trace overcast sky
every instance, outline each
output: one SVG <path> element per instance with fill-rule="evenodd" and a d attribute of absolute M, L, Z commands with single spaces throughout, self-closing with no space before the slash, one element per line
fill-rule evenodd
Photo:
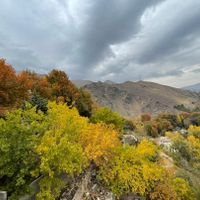
<path fill-rule="evenodd" d="M 200 82 L 200 0 L 1 0 L 0 13 L 0 57 L 5 58 L 18 71 L 28 68 L 39 73 L 48 73 L 51 69 L 55 68 L 63 70 L 73 79 L 108 80 L 119 82 L 128 81 L 147 80 L 177 87 L 180 87 Z"/>

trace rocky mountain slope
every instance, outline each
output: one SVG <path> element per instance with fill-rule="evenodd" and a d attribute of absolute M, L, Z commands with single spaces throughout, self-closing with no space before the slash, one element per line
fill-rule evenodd
<path fill-rule="evenodd" d="M 94 82 L 90 81 L 91 80 L 72 80 L 72 83 L 76 85 L 76 87 L 80 88 L 81 87 L 85 87 L 83 86 L 88 85 Z"/>
<path fill-rule="evenodd" d="M 200 83 L 192 85 L 182 88 L 184 89 L 196 92 L 200 92 Z"/>
<path fill-rule="evenodd" d="M 101 106 L 109 107 L 114 111 L 118 112 L 123 116 L 128 118 L 132 117 L 137 116 L 143 113 L 150 113 L 155 115 L 161 112 L 171 112 L 175 113 L 180 111 L 174 108 L 174 107 L 178 105 L 183 105 L 188 108 L 192 109 L 200 105 L 200 95 L 194 92 L 184 90 L 162 85 L 156 83 L 150 82 L 141 81 L 137 82 L 132 82 L 128 81 L 130 82 L 120 83 L 121 84 L 115 83 L 109 84 L 105 82 L 95 82 L 84 85 L 83 88 L 91 93 L 93 100 L 97 102 Z"/>

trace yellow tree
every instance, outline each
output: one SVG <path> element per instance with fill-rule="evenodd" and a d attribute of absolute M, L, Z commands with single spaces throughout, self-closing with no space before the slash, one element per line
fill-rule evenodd
<path fill-rule="evenodd" d="M 88 124 L 88 118 L 81 117 L 75 108 L 71 109 L 64 104 L 58 104 L 54 103 L 48 103 L 48 110 L 47 121 L 48 127 L 40 141 L 35 148 L 36 152 L 39 156 L 39 166 L 37 170 L 34 170 L 32 174 L 38 177 L 39 174 L 44 175 L 40 182 L 40 187 L 41 191 L 37 194 L 37 199 L 42 200 L 42 199 L 53 200 L 58 196 L 63 186 L 62 180 L 58 177 L 65 173 L 68 177 L 78 175 L 93 161 L 98 165 L 104 163 L 110 156 L 113 148 L 119 145 L 118 133 L 110 126 L 103 124 Z"/>
<path fill-rule="evenodd" d="M 118 139 L 119 134 L 115 129 L 114 131 L 113 127 L 102 123 L 97 123 L 99 124 L 89 124 L 82 132 L 80 140 L 85 152 L 87 156 L 90 161 L 94 161 L 98 166 L 107 160 L 108 160 L 111 155 L 112 149 L 120 145 L 119 137 Z"/>
<path fill-rule="evenodd" d="M 146 196 L 156 185 L 162 178 L 163 169 L 155 162 L 151 161 L 156 159 L 157 152 L 157 148 L 150 142 L 145 140 L 140 144 L 136 147 L 125 146 L 125 148 L 119 147 L 114 152 L 113 158 L 103 165 L 100 170 L 100 178 L 113 192 L 115 194 L 119 197 L 123 194 L 132 193 L 138 194 L 142 196 Z"/>
<path fill-rule="evenodd" d="M 63 174 L 70 176 L 79 175 L 82 171 L 87 165 L 87 159 L 83 151 L 82 146 L 78 143 L 81 132 L 87 125 L 87 119 L 80 117 L 77 110 L 68 108 L 66 105 L 62 104 L 57 105 L 55 102 L 48 104 L 48 113 L 47 122 L 49 126 L 41 139 L 39 144 L 36 147 L 36 152 L 39 156 L 39 166 L 37 170 L 33 171 L 33 175 L 38 176 L 39 174 L 44 175 L 40 182 L 41 191 L 37 195 L 37 199 L 45 199 L 49 200 L 54 199 L 59 195 L 61 190 L 63 186 L 62 181 L 59 177 Z"/>

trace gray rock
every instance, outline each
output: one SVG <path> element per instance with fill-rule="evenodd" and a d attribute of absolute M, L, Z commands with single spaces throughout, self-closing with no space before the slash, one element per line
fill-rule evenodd
<path fill-rule="evenodd" d="M 122 140 L 123 144 L 128 145 L 136 145 L 138 143 L 138 139 L 133 135 L 129 134 L 127 135 L 123 135 L 123 136 Z"/>

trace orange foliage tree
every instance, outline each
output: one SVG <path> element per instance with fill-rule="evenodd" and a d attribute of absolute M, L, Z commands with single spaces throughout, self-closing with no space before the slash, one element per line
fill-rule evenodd
<path fill-rule="evenodd" d="M 52 96 L 56 98 L 61 97 L 63 97 L 65 102 L 67 102 L 69 105 L 73 103 L 71 102 L 78 100 L 80 95 L 78 90 L 69 79 L 66 73 L 62 71 L 57 70 L 53 70 L 48 74 L 47 79 L 51 86 L 52 92 Z"/>
<path fill-rule="evenodd" d="M 17 98 L 18 91 L 17 90 L 18 88 L 16 87 L 17 83 L 17 80 L 16 73 L 13 68 L 2 59 L 0 59 L 0 104 L 6 106 L 13 104 L 14 104 Z"/>
<path fill-rule="evenodd" d="M 35 93 L 45 98 L 50 98 L 51 93 L 50 84 L 48 82 L 46 77 L 44 76 L 42 76 L 30 71 L 22 71 L 18 76 L 18 81 L 23 89 L 25 91 L 29 90 L 31 93 Z"/>

